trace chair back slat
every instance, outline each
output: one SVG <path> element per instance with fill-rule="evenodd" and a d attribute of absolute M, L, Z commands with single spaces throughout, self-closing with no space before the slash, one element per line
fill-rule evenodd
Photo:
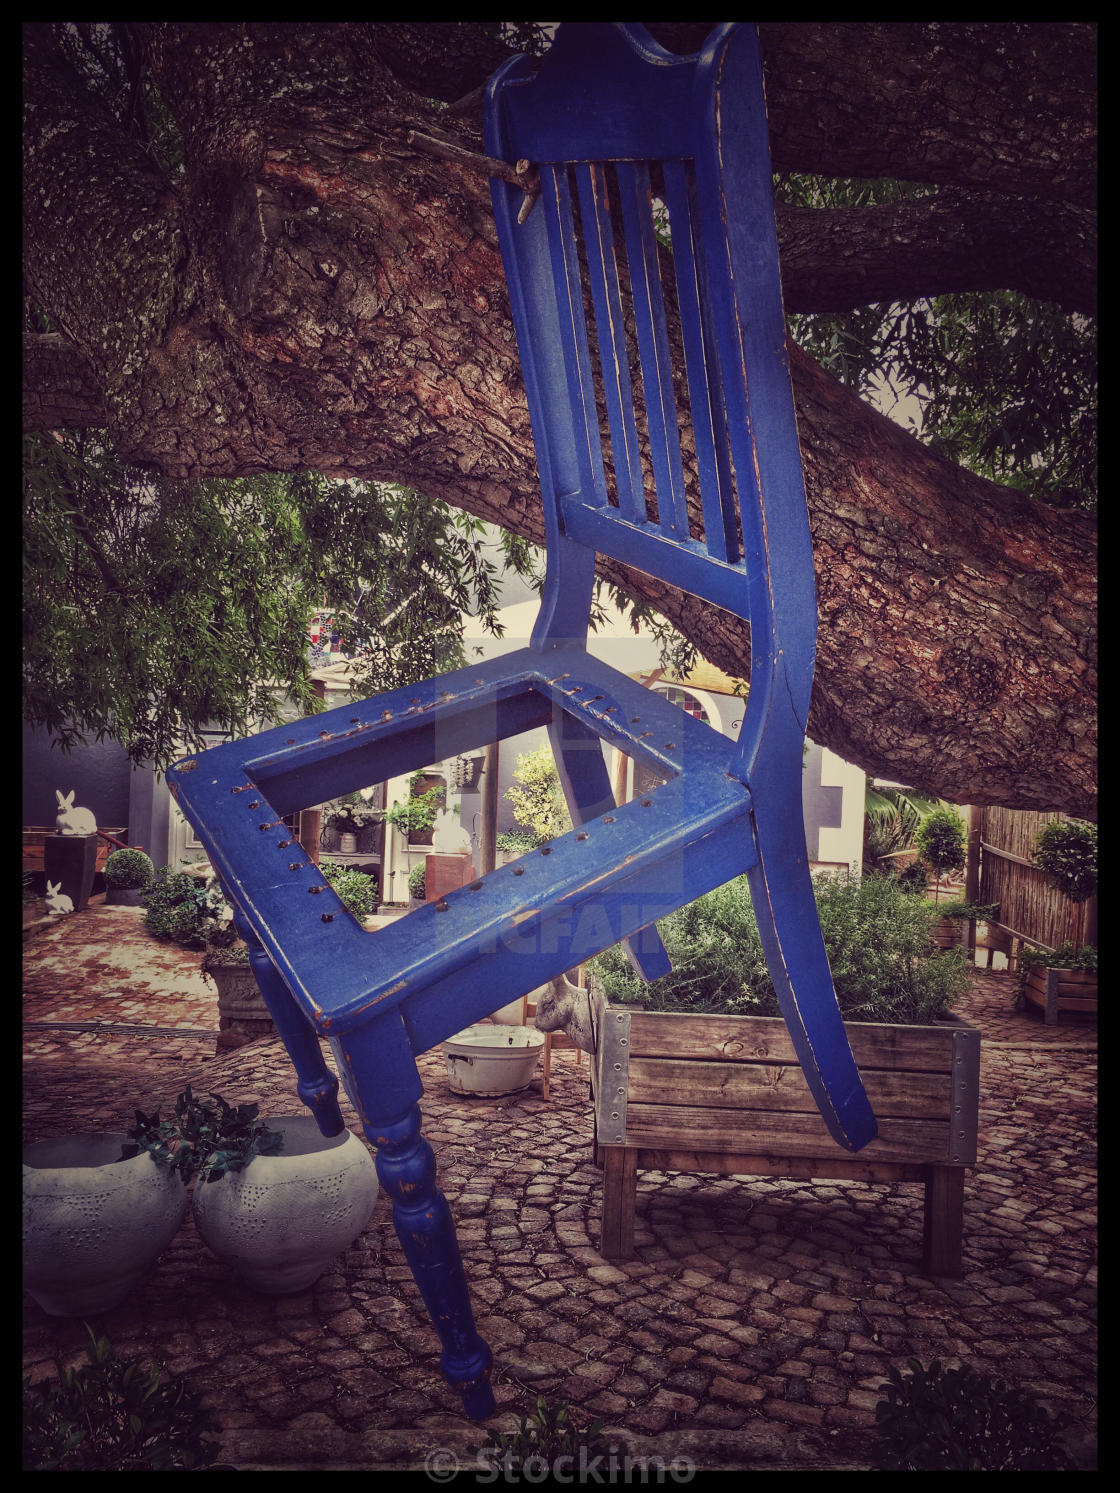
<path fill-rule="evenodd" d="M 572 168 L 577 183 L 582 241 L 597 336 L 599 375 L 607 416 L 611 462 L 619 516 L 632 524 L 646 523 L 645 489 L 628 358 L 626 332 L 604 166 L 579 164 Z"/>
<path fill-rule="evenodd" d="M 665 536 L 683 538 L 690 534 L 681 450 L 678 413 L 653 210 L 653 194 L 649 165 L 645 162 L 618 161 L 616 170 L 626 245 L 633 315 L 641 370 L 650 455 L 656 493 L 659 527 Z"/>
<path fill-rule="evenodd" d="M 695 188 L 692 172 L 683 160 L 664 162 L 664 179 L 690 403 L 690 409 L 707 549 L 714 559 L 734 563 L 741 558 L 736 522 L 736 507 L 724 409 L 723 388 L 711 333 L 706 327 L 692 204 Z"/>
<path fill-rule="evenodd" d="M 590 354 L 575 239 L 570 185 L 566 167 L 541 167 L 541 209 L 545 216 L 559 319 L 559 332 L 570 411 L 568 419 L 575 437 L 575 458 L 580 492 L 586 502 L 605 502 L 606 488 Z M 554 501 L 572 488 L 563 486 L 554 496 Z M 556 390 L 547 404 L 556 406 Z"/>

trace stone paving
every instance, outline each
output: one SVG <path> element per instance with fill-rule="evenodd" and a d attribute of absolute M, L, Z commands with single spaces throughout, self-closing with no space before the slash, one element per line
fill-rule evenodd
<path fill-rule="evenodd" d="M 1078 1466 L 1095 1468 L 1096 1384 L 1095 1028 L 1044 1026 L 1036 1015 L 1015 1011 L 1013 977 L 978 970 L 961 1013 L 982 1028 L 980 1156 L 966 1186 L 963 1279 L 931 1279 L 921 1272 L 921 1187 L 640 1173 L 634 1260 L 608 1265 L 597 1252 L 602 1178 L 592 1162 L 587 1068 L 569 1051 L 553 1055 L 551 1099 L 542 1099 L 539 1076 L 523 1093 L 492 1099 L 451 1095 L 439 1052 L 422 1057 L 425 1127 L 456 1222 L 479 1329 L 495 1351 L 496 1430 L 534 1409 L 538 1395 L 567 1400 L 577 1424 L 600 1416 L 635 1455 L 685 1458 L 700 1469 L 855 1470 L 869 1466 L 874 1410 L 888 1366 L 938 1359 L 1001 1377 L 1072 1417 Z M 468 1466 L 482 1431 L 464 1418 L 438 1370 L 439 1346 L 381 1199 L 362 1237 L 310 1291 L 272 1299 L 243 1288 L 202 1245 L 189 1220 L 136 1293 L 95 1322 L 122 1356 L 150 1355 L 204 1395 L 222 1432 L 222 1459 L 244 1470 L 354 1470 Z M 197 954 L 151 942 L 136 911 L 92 905 L 86 912 L 25 929 L 24 1139 L 128 1124 L 134 1107 L 169 1109 L 185 1083 L 276 1114 L 301 1112 L 286 1054 L 275 1037 L 215 1057 L 216 996 L 199 975 Z M 50 1317 L 24 1298 L 24 1366 L 37 1380 L 83 1360 L 83 1323 Z"/>

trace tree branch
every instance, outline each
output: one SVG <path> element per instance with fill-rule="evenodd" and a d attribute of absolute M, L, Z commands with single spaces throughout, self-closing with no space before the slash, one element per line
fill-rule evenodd
<path fill-rule="evenodd" d="M 942 189 L 936 195 L 885 206 L 842 209 L 801 208 L 779 203 L 777 213 L 784 302 L 788 313 L 838 311 L 873 303 L 965 291 L 1016 290 L 1037 300 L 1053 301 L 1067 311 L 1095 315 L 1097 303 L 1096 213 L 1061 202 L 1049 204 L 1044 212 L 1027 199 Z"/>

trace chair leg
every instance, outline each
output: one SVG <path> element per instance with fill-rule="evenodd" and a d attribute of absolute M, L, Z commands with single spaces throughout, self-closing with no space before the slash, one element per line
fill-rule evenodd
<path fill-rule="evenodd" d="M 565 713 L 549 727 L 549 736 L 561 783 L 573 822 L 580 825 L 615 808 L 615 800 L 599 737 L 579 719 Z M 622 942 L 631 962 L 646 981 L 651 981 L 671 971 L 671 964 L 656 928 L 651 926 L 642 930 Z"/>
<path fill-rule="evenodd" d="M 441 1369 L 447 1382 L 460 1393 L 466 1415 L 477 1420 L 493 1414 L 496 1407 L 491 1382 L 492 1351 L 476 1330 L 463 1264 L 449 1204 L 437 1185 L 434 1151 L 422 1135 L 418 1102 L 423 1090 L 400 1015 L 391 1012 L 358 1031 L 332 1041 L 332 1047 L 347 1077 L 347 1092 L 354 1096 L 366 1135 L 376 1149 L 376 1167 L 381 1184 L 393 1202 L 393 1223 L 407 1260 L 442 1345 Z"/>
<path fill-rule="evenodd" d="M 267 1006 L 295 1069 L 299 1097 L 311 1111 L 323 1135 L 339 1135 L 345 1126 L 337 1099 L 339 1081 L 327 1066 L 315 1028 L 295 1003 L 288 988 L 255 934 L 239 912 L 235 912 L 234 921 L 239 934 L 248 946 L 250 965 Z"/>
<path fill-rule="evenodd" d="M 799 783 L 798 795 L 782 805 L 769 798 L 765 811 L 755 808 L 755 825 L 758 862 L 747 872 L 753 903 L 771 978 L 806 1080 L 835 1141 L 855 1152 L 877 1136 L 877 1125 L 854 1060 L 836 1000 L 805 854 Z"/>

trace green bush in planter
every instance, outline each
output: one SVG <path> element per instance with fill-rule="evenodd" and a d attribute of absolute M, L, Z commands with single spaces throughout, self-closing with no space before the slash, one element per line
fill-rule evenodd
<path fill-rule="evenodd" d="M 151 883 L 155 873 L 154 863 L 144 852 L 133 849 L 120 849 L 111 853 L 106 859 L 103 872 L 107 887 L 120 890 L 130 890 L 143 889 Z"/>
<path fill-rule="evenodd" d="M 414 865 L 409 873 L 408 881 L 410 898 L 415 900 L 424 901 L 426 897 L 426 864 L 422 861 Z"/>
<path fill-rule="evenodd" d="M 376 881 L 360 870 L 346 868 L 325 858 L 320 863 L 320 872 L 351 914 L 360 921 L 374 913 L 376 902 Z"/>
<path fill-rule="evenodd" d="M 1087 971 L 1096 973 L 1098 966 L 1098 949 L 1091 945 L 1077 945 L 1072 942 L 1066 942 L 1053 951 L 1031 948 L 1021 948 L 1017 956 L 1017 985 L 1018 989 L 1017 1006 L 1021 1010 L 1025 1001 L 1025 988 L 1031 968 L 1037 967 Z"/>
<path fill-rule="evenodd" d="M 189 1085 L 176 1099 L 174 1120 L 161 1121 L 158 1111 L 147 1117 L 138 1108 L 121 1156 L 126 1159 L 146 1151 L 159 1166 L 173 1167 L 187 1183 L 193 1176 L 204 1182 L 213 1182 L 230 1172 L 241 1172 L 257 1156 L 273 1156 L 283 1153 L 283 1132 L 271 1130 L 260 1116 L 258 1104 L 230 1105 L 221 1094 L 213 1093 L 207 1098 L 196 1097 Z"/>
<path fill-rule="evenodd" d="M 925 1024 L 948 1012 L 968 987 L 968 965 L 960 949 L 930 952 L 929 934 L 938 912 L 933 904 L 905 893 L 894 878 L 838 878 L 825 875 L 814 878 L 814 892 L 839 1005 L 845 1020 Z M 765 1016 L 781 1015 L 767 967 L 745 877 L 740 877 L 662 920 L 658 926 L 674 967 L 671 973 L 647 985 L 635 974 L 619 945 L 605 952 L 592 963 L 609 999 L 654 1010 Z"/>
<path fill-rule="evenodd" d="M 176 942 L 187 947 L 201 948 L 229 946 L 237 941 L 237 935 L 231 921 L 232 913 L 216 881 L 204 883 L 188 873 L 166 865 L 157 869 L 141 900 L 145 910 L 145 927 L 156 939 Z"/>

